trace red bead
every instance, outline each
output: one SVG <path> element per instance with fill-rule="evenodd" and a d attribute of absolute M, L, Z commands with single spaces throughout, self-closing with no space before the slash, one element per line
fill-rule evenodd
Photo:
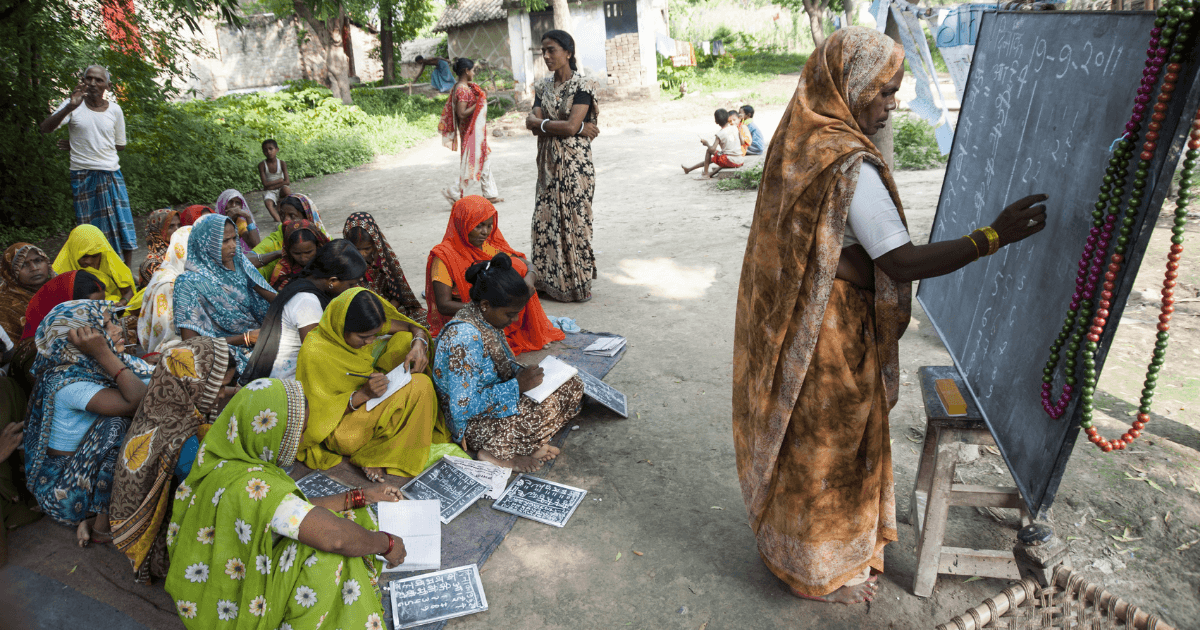
<path fill-rule="evenodd" d="M 1177 284 L 1176 280 L 1172 279 L 1166 279 L 1163 284 L 1165 288 L 1173 289 Z"/>
<path fill-rule="evenodd" d="M 1148 126 L 1148 130 L 1155 132 L 1161 130 L 1161 123 L 1157 122 L 1151 122 Z"/>
<path fill-rule="evenodd" d="M 1172 298 L 1174 293 L 1171 288 L 1165 288 L 1161 291 L 1161 295 L 1165 298 Z"/>
<path fill-rule="evenodd" d="M 1174 310 L 1173 304 L 1164 304 L 1161 309 L 1161 312 L 1165 314 L 1172 314 Z"/>
<path fill-rule="evenodd" d="M 1155 142 L 1148 141 L 1144 143 L 1143 148 L 1145 152 L 1151 152 L 1155 151 L 1157 146 Z"/>
<path fill-rule="evenodd" d="M 1098 303 L 1101 309 L 1106 309 L 1110 308 L 1111 304 L 1112 303 L 1108 300 L 1102 300 Z"/>
<path fill-rule="evenodd" d="M 1158 122 L 1162 122 L 1166 117 L 1164 113 L 1160 112 L 1155 112 L 1151 117 L 1152 121 Z"/>
<path fill-rule="evenodd" d="M 1181 252 L 1171 251 L 1168 256 L 1168 260 L 1172 262 L 1178 262 L 1181 257 Z"/>
<path fill-rule="evenodd" d="M 1173 73 L 1177 74 L 1181 69 L 1181 65 L 1178 63 L 1171 63 L 1165 66 L 1168 73 Z"/>
<path fill-rule="evenodd" d="M 1165 324 L 1170 322 L 1171 318 L 1171 314 L 1163 312 L 1165 313 L 1159 315 L 1158 320 Z"/>
<path fill-rule="evenodd" d="M 1172 307 L 1175 302 L 1174 298 L 1163 298 L 1162 303 L 1164 307 Z"/>
<path fill-rule="evenodd" d="M 1152 142 L 1157 142 L 1158 138 L 1159 138 L 1159 134 L 1153 131 L 1145 133 L 1145 139 Z"/>
<path fill-rule="evenodd" d="M 1153 153 L 1147 151 L 1143 151 L 1139 156 L 1142 161 L 1146 161 L 1148 162 L 1153 160 Z"/>
<path fill-rule="evenodd" d="M 1173 280 L 1178 277 L 1178 273 L 1177 269 L 1168 269 L 1164 275 L 1166 279 Z"/>
<path fill-rule="evenodd" d="M 1130 429 L 1125 435 L 1130 436 L 1130 440 L 1135 439 L 1140 436 L 1140 431 L 1136 429 Z"/>
<path fill-rule="evenodd" d="M 1136 430 L 1140 431 L 1144 429 L 1145 425 L 1145 423 L 1141 422 L 1133 422 L 1132 425 L 1133 429 Z"/>
<path fill-rule="evenodd" d="M 1093 342 L 1099 342 L 1100 338 L 1098 334 L 1093 333 L 1089 333 L 1086 337 L 1087 340 Z"/>
<path fill-rule="evenodd" d="M 1150 416 L 1146 413 L 1138 413 L 1136 417 L 1136 422 L 1146 423 L 1150 421 Z"/>
<path fill-rule="evenodd" d="M 1121 254 L 1115 253 L 1111 256 L 1111 260 L 1113 263 L 1120 264 L 1124 261 L 1124 256 Z"/>
<path fill-rule="evenodd" d="M 1165 113 L 1169 107 L 1164 103 L 1160 102 L 1160 103 L 1155 104 L 1153 108 L 1155 112 L 1160 113 Z"/>
<path fill-rule="evenodd" d="M 1106 307 L 1102 307 L 1097 310 L 1096 315 L 1101 318 L 1107 318 L 1110 314 L 1108 309 Z"/>
<path fill-rule="evenodd" d="M 1110 281 L 1106 281 L 1102 286 L 1103 289 L 1109 291 L 1113 291 L 1115 287 L 1114 283 Z"/>
<path fill-rule="evenodd" d="M 1088 439 L 1088 440 L 1094 444 L 1099 444 L 1101 439 L 1103 439 L 1098 435 L 1094 434 L 1089 434 Z"/>
<path fill-rule="evenodd" d="M 1161 332 L 1168 332 L 1170 328 L 1169 324 L 1165 323 L 1159 323 L 1157 327 L 1157 329 Z"/>
<path fill-rule="evenodd" d="M 1174 91 L 1175 87 L 1172 82 L 1170 83 L 1165 82 L 1161 87 L 1161 91 L 1165 94 L 1161 94 L 1159 98 L 1162 100 L 1162 96 L 1172 93 Z"/>
<path fill-rule="evenodd" d="M 1188 147 L 1193 150 L 1200 149 L 1200 140 L 1193 139 L 1188 142 Z"/>
<path fill-rule="evenodd" d="M 1155 105 L 1164 105 L 1171 101 L 1171 95 L 1165 92 L 1164 93 L 1160 93 L 1156 100 L 1160 101 Z M 1164 84 L 1163 88 L 1165 91 L 1166 86 Z"/>
<path fill-rule="evenodd" d="M 1166 266 L 1167 270 L 1171 271 L 1175 271 L 1178 269 L 1179 265 L 1178 261 L 1169 261 Z"/>
<path fill-rule="evenodd" d="M 1113 447 L 1117 450 L 1124 450 L 1127 444 L 1124 440 L 1118 439 L 1113 442 Z"/>
<path fill-rule="evenodd" d="M 1102 334 L 1103 330 L 1104 329 L 1099 326 L 1095 325 L 1089 328 L 1090 333 L 1097 335 Z"/>
<path fill-rule="evenodd" d="M 1094 325 L 1102 330 L 1106 323 L 1106 318 L 1096 317 L 1093 321 Z"/>
<path fill-rule="evenodd" d="M 1112 296 L 1111 290 L 1109 289 L 1105 289 L 1105 290 L 1101 292 L 1101 298 L 1104 300 L 1111 300 Z"/>
<path fill-rule="evenodd" d="M 1093 425 L 1092 427 L 1088 427 L 1085 429 L 1085 433 L 1090 436 L 1098 435 L 1098 431 Z"/>
<path fill-rule="evenodd" d="M 1101 443 L 1099 446 L 1103 452 L 1107 453 L 1112 451 L 1113 447 L 1111 443 Z"/>
<path fill-rule="evenodd" d="M 1183 245 L 1180 243 L 1173 243 L 1170 248 L 1171 253 L 1177 253 L 1181 254 L 1183 250 Z"/>
<path fill-rule="evenodd" d="M 1114 272 L 1110 271 L 1105 273 L 1104 277 L 1105 277 L 1106 281 L 1110 282 L 1115 281 L 1116 275 Z"/>

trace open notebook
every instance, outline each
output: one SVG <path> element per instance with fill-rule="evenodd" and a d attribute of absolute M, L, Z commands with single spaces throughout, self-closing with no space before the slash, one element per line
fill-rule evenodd
<path fill-rule="evenodd" d="M 440 500 L 406 500 L 394 502 L 378 502 L 379 529 L 402 539 L 407 554 L 404 562 L 396 567 L 384 571 L 415 571 L 441 568 L 441 545 Z"/>
<path fill-rule="evenodd" d="M 411 382 L 411 374 L 408 372 L 407 363 L 403 363 L 388 373 L 389 385 L 384 394 L 376 398 L 369 399 L 366 404 L 366 410 L 371 411 L 389 397 Z"/>
<path fill-rule="evenodd" d="M 578 373 L 578 369 L 553 356 L 547 356 L 538 364 L 543 370 L 543 380 L 541 385 L 524 393 L 524 395 L 540 403 L 567 381 Z"/>

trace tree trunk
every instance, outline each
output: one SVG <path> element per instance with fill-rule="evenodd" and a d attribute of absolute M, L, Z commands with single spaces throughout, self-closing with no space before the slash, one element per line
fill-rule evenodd
<path fill-rule="evenodd" d="M 571 32 L 571 25 L 570 14 L 567 0 L 552 0 L 552 5 L 553 17 L 555 29 Z"/>
<path fill-rule="evenodd" d="M 844 10 L 844 14 L 843 18 L 845 27 L 853 26 L 853 21 L 856 10 L 854 0 L 843 0 Z"/>
<path fill-rule="evenodd" d="M 395 81 L 395 69 L 393 35 L 393 6 L 391 0 L 381 0 L 379 9 L 380 21 L 380 32 L 379 36 L 383 77 L 383 85 L 388 86 L 393 85 Z"/>
<path fill-rule="evenodd" d="M 307 24 L 325 52 L 326 72 L 323 83 L 331 89 L 333 96 L 348 105 L 353 104 L 351 96 L 349 79 L 350 65 L 349 60 L 343 48 L 343 26 L 347 19 L 343 10 L 339 8 L 338 14 L 327 20 L 318 19 L 304 0 L 292 0 L 295 11 Z"/>
<path fill-rule="evenodd" d="M 825 41 L 823 14 L 825 10 L 825 3 L 818 0 L 802 0 L 804 9 L 809 18 L 811 34 L 815 47 L 819 48 Z"/>
<path fill-rule="evenodd" d="M 343 51 L 346 55 L 348 60 L 348 77 L 357 77 L 354 59 L 351 29 L 349 19 L 342 20 L 341 30 L 342 34 L 342 45 Z"/>

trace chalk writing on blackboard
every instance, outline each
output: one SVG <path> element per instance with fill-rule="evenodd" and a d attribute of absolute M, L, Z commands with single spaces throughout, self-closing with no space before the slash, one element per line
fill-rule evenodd
<path fill-rule="evenodd" d="M 318 498 L 345 493 L 351 489 L 350 487 L 332 479 L 324 474 L 320 471 L 314 471 L 296 482 L 297 488 L 301 490 L 308 499 Z"/>
<path fill-rule="evenodd" d="M 521 474 L 512 483 L 501 498 L 492 504 L 494 509 L 558 527 L 564 526 L 587 493 L 585 490 L 546 480 Z"/>
<path fill-rule="evenodd" d="M 579 370 L 578 375 L 585 385 L 585 395 L 615 412 L 624 418 L 628 418 L 627 400 L 625 395 L 584 370 Z"/>
<path fill-rule="evenodd" d="M 394 627 L 399 630 L 485 611 L 488 605 L 476 564 L 465 566 L 393 581 L 388 584 L 391 594 Z"/>
<path fill-rule="evenodd" d="M 489 490 L 488 486 L 480 483 L 443 458 L 400 489 L 407 498 L 415 500 L 439 500 L 441 504 L 441 523 L 447 524 Z"/>

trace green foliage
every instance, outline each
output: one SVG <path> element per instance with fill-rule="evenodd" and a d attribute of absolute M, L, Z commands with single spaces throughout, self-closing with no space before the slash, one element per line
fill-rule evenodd
<path fill-rule="evenodd" d="M 893 142 L 896 167 L 906 170 L 931 168 L 943 164 L 946 160 L 938 148 L 934 129 L 928 122 L 915 116 L 906 114 L 894 117 L 893 134 Z"/>
<path fill-rule="evenodd" d="M 716 188 L 723 191 L 744 190 L 757 190 L 762 178 L 763 164 L 759 164 L 751 168 L 737 171 L 735 177 L 726 179 L 721 179 L 716 181 Z"/>
<path fill-rule="evenodd" d="M 687 82 L 689 92 L 739 90 L 755 86 L 780 74 L 798 72 L 807 60 L 807 55 L 754 51 L 737 51 L 718 56 L 697 56 L 697 67 L 674 67 L 669 58 L 658 55 L 658 77 L 661 90 L 678 95 L 681 83 Z"/>

